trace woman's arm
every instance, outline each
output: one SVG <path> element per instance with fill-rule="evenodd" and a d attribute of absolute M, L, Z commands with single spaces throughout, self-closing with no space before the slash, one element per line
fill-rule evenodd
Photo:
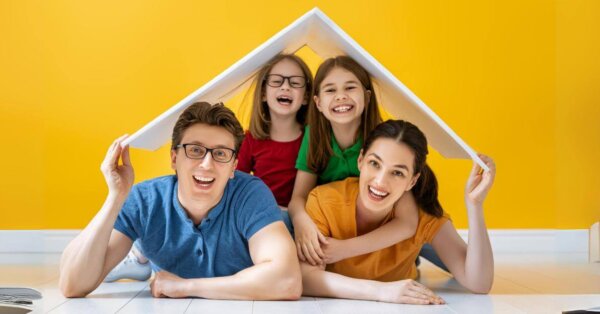
<path fill-rule="evenodd" d="M 465 199 L 467 208 L 469 229 L 468 238 L 468 244 L 465 244 L 450 221 L 444 224 L 433 239 L 432 246 L 459 283 L 474 293 L 488 293 L 493 285 L 494 264 L 492 250 L 483 214 L 483 202 L 493 183 L 495 175 L 495 166 L 492 159 L 483 155 L 479 155 L 489 168 L 487 172 L 481 173 L 481 168 L 475 164 L 473 168 L 465 189 Z"/>
<path fill-rule="evenodd" d="M 381 282 L 370 280 L 358 279 L 345 276 L 336 273 L 325 271 L 323 266 L 313 266 L 305 263 L 301 263 L 302 277 L 304 288 L 303 295 L 326 297 L 367 300 L 396 303 L 421 304 L 441 304 L 445 303 L 442 299 L 435 295 L 432 291 L 416 281 L 410 279 L 391 282 Z"/>
<path fill-rule="evenodd" d="M 298 257 L 302 261 L 308 262 L 312 265 L 318 265 L 323 263 L 322 259 L 324 255 L 321 249 L 320 242 L 326 243 L 325 237 L 319 231 L 315 224 L 306 212 L 305 208 L 308 196 L 310 192 L 317 184 L 317 175 L 298 169 L 295 181 L 292 197 L 288 205 L 288 209 L 294 228 L 295 239 Z"/>
<path fill-rule="evenodd" d="M 343 240 L 338 240 L 327 237 L 327 244 L 322 247 L 325 255 L 324 262 L 330 264 L 344 259 L 369 253 L 380 250 L 412 237 L 415 233 L 418 225 L 418 209 L 412 193 L 408 192 L 403 195 L 394 206 L 395 215 L 394 218 L 382 226 L 366 234 L 354 238 Z"/>

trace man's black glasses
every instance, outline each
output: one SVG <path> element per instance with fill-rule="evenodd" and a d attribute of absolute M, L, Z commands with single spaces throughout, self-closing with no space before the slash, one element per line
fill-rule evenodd
<path fill-rule="evenodd" d="M 186 156 L 191 159 L 203 159 L 209 152 L 213 159 L 218 162 L 225 163 L 229 162 L 233 158 L 237 151 L 227 148 L 208 148 L 199 144 L 189 144 L 180 144 L 175 147 L 179 148 L 183 147 L 185 152 Z"/>

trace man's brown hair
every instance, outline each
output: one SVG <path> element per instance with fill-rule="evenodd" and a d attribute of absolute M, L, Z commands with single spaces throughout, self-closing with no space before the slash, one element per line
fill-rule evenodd
<path fill-rule="evenodd" d="M 222 103 L 218 103 L 213 105 L 207 102 L 196 102 L 184 110 L 179 117 L 173 129 L 172 138 L 172 144 L 171 149 L 174 150 L 181 142 L 184 132 L 190 127 L 198 123 L 203 124 L 222 127 L 233 135 L 235 143 L 235 151 L 238 152 L 244 137 L 244 131 L 234 113 Z"/>

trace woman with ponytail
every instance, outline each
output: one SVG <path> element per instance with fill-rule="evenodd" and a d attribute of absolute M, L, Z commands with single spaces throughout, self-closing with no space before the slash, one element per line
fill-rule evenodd
<path fill-rule="evenodd" d="M 483 202 L 493 183 L 496 167 L 490 157 L 479 155 L 490 170 L 482 173 L 480 167 L 475 164 L 466 185 L 465 198 L 469 221 L 469 240 L 467 245 L 462 239 L 439 203 L 436 177 L 425 161 L 428 153 L 426 138 L 423 133 L 411 123 L 400 120 L 390 120 L 381 124 L 368 134 L 358 159 L 360 178 L 349 178 L 317 187 L 309 195 L 306 206 L 307 213 L 315 223 L 321 233 L 328 237 L 342 240 L 363 235 L 379 228 L 394 218 L 394 204 L 406 193 L 411 190 L 418 207 L 418 223 L 414 236 L 391 246 L 371 253 L 342 260 L 325 266 L 302 263 L 304 295 L 371 300 L 398 303 L 427 304 L 440 304 L 445 302 L 430 290 L 414 280 L 417 276 L 415 260 L 424 244 L 430 244 L 459 283 L 474 293 L 488 293 L 493 283 L 493 256 L 483 215 Z"/>

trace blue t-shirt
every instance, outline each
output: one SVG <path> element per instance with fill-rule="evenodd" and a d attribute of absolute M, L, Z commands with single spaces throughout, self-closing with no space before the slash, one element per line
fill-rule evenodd
<path fill-rule="evenodd" d="M 234 178 L 228 181 L 222 198 L 216 206 L 212 208 L 198 226 L 193 223 L 180 204 L 177 197 L 178 183 L 176 175 L 160 177 L 134 185 L 113 227 L 127 236 L 139 246 L 147 258 L 156 266 L 184 278 L 199 278 L 229 276 L 254 265 L 249 253 L 248 240 L 258 231 L 269 224 L 282 220 L 282 215 L 270 190 L 259 178 L 236 170 Z"/>

